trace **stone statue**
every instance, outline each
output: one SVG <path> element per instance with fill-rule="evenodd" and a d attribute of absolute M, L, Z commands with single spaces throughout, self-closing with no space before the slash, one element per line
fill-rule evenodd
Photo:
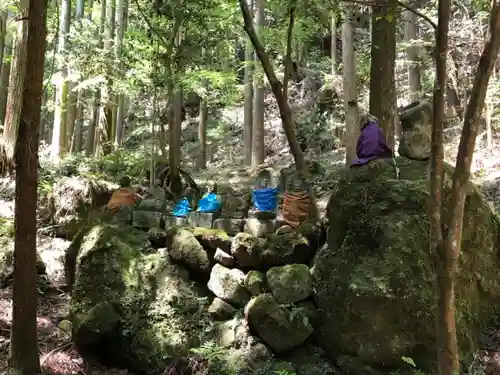
<path fill-rule="evenodd" d="M 431 153 L 432 113 L 432 106 L 429 102 L 422 100 L 418 100 L 403 108 L 400 114 L 402 133 L 398 150 L 399 155 L 416 160 L 426 160 L 430 158 Z"/>

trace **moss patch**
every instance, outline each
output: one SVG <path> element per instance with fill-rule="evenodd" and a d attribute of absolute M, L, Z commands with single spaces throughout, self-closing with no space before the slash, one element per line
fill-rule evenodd
<path fill-rule="evenodd" d="M 73 321 L 73 338 L 79 347 L 93 352 L 116 364 L 125 365 L 137 372 L 151 373 L 161 372 L 177 357 L 187 355 L 190 347 L 197 346 L 204 332 L 202 327 L 206 302 L 191 283 L 184 279 L 186 271 L 174 265 L 165 257 L 151 249 L 147 234 L 130 228 L 107 224 L 98 224 L 86 231 L 74 244 L 77 250 L 76 274 L 71 303 L 71 313 Z"/>

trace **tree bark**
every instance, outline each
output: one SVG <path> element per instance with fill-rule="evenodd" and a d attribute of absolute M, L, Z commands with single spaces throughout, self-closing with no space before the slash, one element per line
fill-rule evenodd
<path fill-rule="evenodd" d="M 116 24 L 115 47 L 115 58 L 117 62 L 116 69 L 119 75 L 122 75 L 123 67 L 124 67 L 122 59 L 123 41 L 126 28 L 126 16 L 128 5 L 128 0 L 117 0 L 116 7 Z M 115 148 L 117 148 L 122 144 L 123 132 L 125 117 L 125 110 L 124 106 L 125 102 L 124 97 L 124 93 L 119 93 L 117 97 L 116 129 L 114 143 Z"/>
<path fill-rule="evenodd" d="M 26 20 L 18 20 L 15 47 L 13 61 L 11 67 L 9 86 L 4 125 L 4 130 L 2 139 L 8 159 L 13 159 L 16 135 L 21 113 L 22 101 L 18 99 L 22 97 L 23 87 L 26 70 L 27 37 L 28 25 Z M 27 17 L 28 8 L 22 10 L 20 19 Z"/>
<path fill-rule="evenodd" d="M 443 375 L 452 375 L 454 371 L 458 371 L 458 351 L 456 339 L 456 331 L 454 318 L 453 291 L 453 281 L 449 278 L 451 270 L 446 271 L 446 257 L 443 257 L 443 235 L 442 222 L 444 167 L 443 130 L 445 94 L 447 74 L 446 73 L 448 46 L 448 35 L 451 0 L 439 0 L 438 7 L 438 28 L 436 32 L 436 76 L 433 95 L 433 117 L 431 151 L 431 168 L 429 213 L 430 217 L 430 253 L 435 255 L 438 287 L 438 310 L 436 314 L 437 357 L 439 373 Z"/>
<path fill-rule="evenodd" d="M 440 296 L 439 304 L 440 308 L 438 319 L 442 320 L 441 333 L 443 345 L 440 349 L 441 359 L 439 363 L 440 373 L 444 375 L 458 374 L 460 370 L 459 363 L 456 333 L 455 315 L 454 283 L 458 269 L 458 260 L 461 243 L 466 190 L 470 175 L 470 171 L 480 120 L 484 107 L 486 94 L 490 77 L 495 65 L 498 56 L 500 44 L 500 0 L 493 0 L 491 9 L 489 37 L 485 44 L 477 69 L 472 90 L 464 116 L 464 123 L 459 146 L 455 170 L 453 174 L 451 196 L 449 204 L 449 217 L 447 225 L 448 230 L 440 258 L 442 263 L 440 270 L 443 275 L 439 278 Z"/>
<path fill-rule="evenodd" d="M 410 44 L 407 48 L 408 76 L 408 98 L 410 103 L 420 99 L 421 91 L 421 75 L 419 57 L 419 47 L 414 45 L 415 41 L 418 37 L 419 29 L 417 23 L 417 18 L 414 12 L 406 11 L 405 14 L 405 36 L 406 42 Z"/>
<path fill-rule="evenodd" d="M 57 158 L 66 153 L 68 149 L 67 138 L 67 116 L 68 94 L 68 84 L 67 75 L 68 77 L 67 59 L 64 57 L 60 64 L 59 69 L 61 76 L 61 81 L 56 88 L 56 98 L 52 138 L 51 151 L 52 157 Z M 71 0 L 63 0 L 62 3 L 59 24 L 59 30 L 58 53 L 65 56 L 68 37 L 70 29 L 71 9 Z"/>
<path fill-rule="evenodd" d="M 11 68 L 11 63 L 10 59 L 2 64 L 2 69 L 0 79 L 0 123 L 4 124 L 5 120 L 6 110 L 7 101 L 8 97 L 9 84 Z M 6 38 L 4 53 L 4 57 L 7 56 L 12 57 L 13 40 L 12 35 L 8 34 Z"/>
<path fill-rule="evenodd" d="M 207 146 L 206 131 L 207 133 L 206 125 L 208 114 L 208 104 L 206 99 L 202 98 L 200 103 L 199 118 L 198 133 L 198 137 L 200 145 L 200 151 L 198 167 L 201 169 L 206 169 L 207 159 Z"/>
<path fill-rule="evenodd" d="M 287 45 L 286 49 L 284 62 L 285 62 L 284 76 L 283 85 L 283 95 L 286 101 L 288 101 L 288 85 L 289 77 L 293 69 L 293 64 L 291 56 L 292 54 L 292 45 L 293 31 L 295 19 L 295 13 L 296 7 L 294 3 L 291 3 L 289 10 L 289 23 L 287 31 Z"/>
<path fill-rule="evenodd" d="M 41 372 L 38 352 L 37 333 L 37 300 L 36 267 L 37 258 L 36 247 L 36 211 L 37 205 L 39 128 L 43 85 L 44 59 L 46 38 L 46 0 L 31 0 L 29 5 L 28 24 L 28 44 L 27 72 L 24 82 L 23 104 L 15 150 L 16 170 L 14 271 L 13 294 L 13 318 L 11 338 L 11 366 L 15 373 L 26 375 L 33 375 Z"/>
<path fill-rule="evenodd" d="M 265 130 L 264 123 L 265 119 L 264 112 L 264 101 L 265 97 L 264 84 L 264 79 L 262 69 L 256 70 L 254 77 L 254 94 L 253 117 L 252 142 L 252 167 L 255 167 L 263 163 L 265 159 Z M 264 18 L 265 0 L 255 0 L 255 5 L 256 9 L 255 14 L 255 27 L 256 35 L 259 36 L 264 25 Z"/>
<path fill-rule="evenodd" d="M 356 152 L 356 145 L 359 134 L 359 108 L 357 102 L 357 85 L 356 68 L 354 44 L 354 30 L 352 22 L 352 11 L 345 18 L 342 27 L 342 48 L 343 70 L 343 80 L 344 102 L 346 114 L 346 133 L 345 137 L 346 157 L 346 165 L 350 165 L 357 157 Z"/>
<path fill-rule="evenodd" d="M 248 37 L 246 37 L 247 41 L 245 48 L 244 96 L 244 129 L 243 142 L 244 164 L 247 165 L 251 165 L 252 158 L 253 118 L 253 76 L 255 57 L 251 41 Z M 249 14 L 253 17 L 253 0 L 247 0 L 249 10 Z"/>
<path fill-rule="evenodd" d="M 394 132 L 396 100 L 394 71 L 395 67 L 396 47 L 396 18 L 392 0 L 384 0 L 383 2 L 377 3 L 373 6 L 372 19 L 371 67 L 370 74 L 370 96 L 369 105 L 370 113 L 378 118 L 380 127 L 383 129 L 387 144 L 392 150 L 394 147 Z"/>

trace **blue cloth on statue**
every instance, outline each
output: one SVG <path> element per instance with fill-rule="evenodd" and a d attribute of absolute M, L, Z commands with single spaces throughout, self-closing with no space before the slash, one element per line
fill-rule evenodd
<path fill-rule="evenodd" d="M 392 156 L 392 152 L 386 143 L 384 134 L 381 128 L 377 124 L 376 122 L 369 122 L 362 130 L 358 140 L 356 149 L 357 159 L 352 162 L 350 166 L 361 166 L 369 163 L 370 161 L 383 158 L 389 158 Z"/>
<path fill-rule="evenodd" d="M 252 193 L 253 203 L 256 209 L 263 212 L 275 212 L 277 205 L 277 200 L 278 188 L 263 188 L 265 189 L 254 190 Z"/>
<path fill-rule="evenodd" d="M 191 211 L 192 210 L 189 202 L 187 198 L 182 198 L 182 200 L 178 202 L 174 209 L 173 210 L 173 216 L 178 217 L 186 217 Z"/>
<path fill-rule="evenodd" d="M 219 197 L 214 193 L 207 193 L 198 203 L 198 207 L 197 212 L 204 213 L 213 213 L 217 211 L 221 208 L 221 203 Z"/>

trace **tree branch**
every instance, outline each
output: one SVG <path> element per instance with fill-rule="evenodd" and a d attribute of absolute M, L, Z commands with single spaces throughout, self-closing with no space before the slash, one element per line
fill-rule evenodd
<path fill-rule="evenodd" d="M 435 31 L 437 31 L 437 24 L 429 18 L 429 17 L 418 11 L 409 5 L 405 4 L 402 2 L 397 0 L 393 0 L 393 3 L 398 6 L 413 13 L 427 22 L 432 26 Z M 341 0 L 342 2 L 349 3 L 368 5 L 372 6 L 380 4 L 380 3 L 384 1 L 373 1 L 353 0 Z"/>

